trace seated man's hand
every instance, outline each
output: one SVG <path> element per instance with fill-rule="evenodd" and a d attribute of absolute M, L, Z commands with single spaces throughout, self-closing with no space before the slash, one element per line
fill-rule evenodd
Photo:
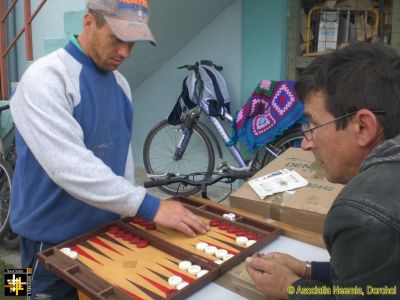
<path fill-rule="evenodd" d="M 205 234 L 209 229 L 208 225 L 204 223 L 201 219 L 196 216 L 182 205 L 181 203 L 175 201 L 165 200 L 160 201 L 160 206 L 154 218 L 154 222 L 167 227 L 175 229 L 182 232 L 187 235 L 194 237 L 198 233 Z"/>
<path fill-rule="evenodd" d="M 257 289 L 265 295 L 273 298 L 284 299 L 288 299 L 287 288 L 300 278 L 299 277 L 291 270 L 285 266 L 267 258 L 258 256 L 254 256 L 246 258 L 246 269 L 248 273 L 254 282 Z"/>
<path fill-rule="evenodd" d="M 272 253 L 265 254 L 261 254 L 261 257 L 276 262 L 285 266 L 295 273 L 295 274 L 301 278 L 305 278 L 306 276 L 306 271 L 307 273 L 305 262 L 297 259 L 296 258 L 284 253 L 278 252 L 270 252 Z"/>

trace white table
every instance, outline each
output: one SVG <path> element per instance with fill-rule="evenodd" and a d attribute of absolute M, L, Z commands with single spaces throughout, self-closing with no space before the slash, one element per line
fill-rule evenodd
<path fill-rule="evenodd" d="M 329 261 L 330 257 L 326 249 L 321 248 L 283 236 L 279 236 L 278 238 L 264 248 L 263 248 L 261 252 L 272 252 L 277 251 L 286 253 L 295 257 L 302 260 L 325 261 Z M 227 299 L 232 300 L 247 299 L 217 284 L 212 282 L 188 298 L 188 299 L 193 300 L 216 299 Z"/>

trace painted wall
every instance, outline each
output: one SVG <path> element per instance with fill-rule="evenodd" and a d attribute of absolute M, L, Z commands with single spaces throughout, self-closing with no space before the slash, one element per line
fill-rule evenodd
<path fill-rule="evenodd" d="M 242 95 L 243 103 L 249 96 L 259 82 L 264 79 L 278 80 L 285 79 L 285 62 L 286 52 L 287 28 L 288 0 L 243 0 L 243 48 L 242 53 L 243 57 L 242 78 Z"/>
<path fill-rule="evenodd" d="M 235 110 L 240 106 L 241 84 L 241 44 L 242 46 L 241 21 L 242 1 L 239 0 L 228 8 L 206 27 L 188 44 L 177 53 L 146 81 L 134 91 L 135 120 L 134 121 L 134 141 L 133 139 L 135 161 L 137 165 L 143 165 L 142 156 L 142 150 L 145 138 L 152 126 L 163 119 L 167 118 L 170 112 L 175 104 L 181 89 L 183 79 L 188 73 L 183 70 L 177 70 L 176 68 L 181 65 L 190 64 L 202 59 L 209 59 L 224 67 L 223 74 L 227 83 L 231 98 L 232 106 Z M 224 157 L 229 157 L 227 153 Z"/>
<path fill-rule="evenodd" d="M 71 11 L 79 11 L 85 9 L 85 0 L 62 1 L 60 0 L 48 0 L 41 10 L 35 18 L 32 24 L 32 30 L 34 39 L 33 44 L 33 48 L 34 60 L 46 54 L 44 47 L 44 38 L 59 38 L 64 37 L 64 12 Z M 26 67 L 25 58 L 25 42 L 23 36 L 18 43 L 18 59 L 19 57 L 18 69 L 20 76 Z M 18 1 L 17 8 L 17 17 L 18 31 L 23 27 L 23 1 Z M 41 0 L 31 0 L 32 11 L 33 13 L 39 4 L 40 4 Z"/>

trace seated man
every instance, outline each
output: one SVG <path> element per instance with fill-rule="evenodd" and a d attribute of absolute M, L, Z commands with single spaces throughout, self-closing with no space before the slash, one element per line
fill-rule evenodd
<path fill-rule="evenodd" d="M 303 126 L 304 138 L 302 144 L 303 150 L 312 151 L 324 169 L 328 180 L 335 183 L 347 184 L 333 204 L 326 218 L 324 230 L 324 239 L 331 258 L 329 263 L 305 263 L 283 253 L 259 254 L 247 259 L 247 270 L 259 290 L 271 297 L 287 299 L 318 298 L 322 296 L 317 293 L 327 294 L 326 298 L 340 298 L 353 299 L 358 297 L 380 299 L 384 298 L 397 299 L 400 286 L 400 185 L 398 181 L 400 169 L 400 58 L 395 50 L 379 44 L 359 43 L 315 59 L 304 71 L 296 86 L 297 93 L 305 106 L 305 114 L 309 122 Z"/>

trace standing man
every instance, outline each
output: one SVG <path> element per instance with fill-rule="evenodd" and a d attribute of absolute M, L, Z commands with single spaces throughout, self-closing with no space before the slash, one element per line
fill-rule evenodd
<path fill-rule="evenodd" d="M 400 58 L 395 50 L 379 44 L 359 43 L 317 58 L 307 67 L 296 85 L 296 89 L 305 106 L 305 113 L 309 121 L 303 128 L 304 136 L 302 148 L 313 153 L 324 169 L 328 180 L 335 183 L 347 184 L 335 201 L 327 215 L 323 234 L 326 246 L 331 256 L 330 263 L 302 262 L 284 253 L 271 253 L 264 255 L 258 255 L 247 259 L 247 270 L 259 289 L 265 294 L 280 299 L 312 299 L 321 297 L 325 294 L 324 298 L 341 299 L 369 298 L 374 299 L 400 299 L 400 277 L 400 134 Z"/>
<path fill-rule="evenodd" d="M 83 18 L 83 32 L 77 37 L 73 37 L 66 46 L 38 60 L 25 72 L 11 101 L 11 111 L 16 127 L 17 159 L 12 192 L 11 223 L 13 230 L 21 236 L 22 268 L 33 267 L 32 299 L 77 299 L 76 291 L 37 262 L 36 253 L 78 235 L 126 216 L 138 215 L 154 221 L 159 224 L 179 230 L 188 235 L 207 232 L 207 226 L 179 203 L 171 201 L 163 201 L 146 193 L 145 188 L 134 185 L 134 169 L 131 145 L 133 108 L 131 102 L 131 94 L 128 82 L 116 69 L 129 57 L 135 42 L 144 41 L 155 42 L 148 26 L 149 11 L 146 0 L 87 0 L 88 11 Z"/>

